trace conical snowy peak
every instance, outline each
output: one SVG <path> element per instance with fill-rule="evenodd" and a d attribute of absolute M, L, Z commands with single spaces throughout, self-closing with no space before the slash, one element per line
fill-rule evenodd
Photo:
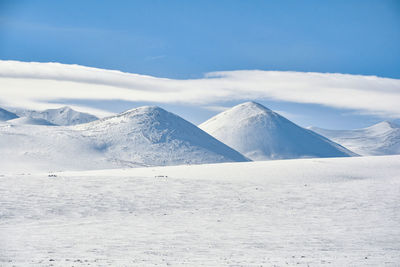
<path fill-rule="evenodd" d="M 91 134 L 96 140 L 105 145 L 101 145 L 110 157 L 140 165 L 166 165 L 200 163 L 211 163 L 237 161 L 249 161 L 245 157 L 236 151 L 217 140 L 194 125 L 178 116 L 159 107 L 151 107 L 147 106 L 130 110 L 114 116 L 86 124 L 75 126 L 76 129 L 85 131 L 85 134 Z"/>
<path fill-rule="evenodd" d="M 219 114 L 200 125 L 199 127 L 222 142 L 228 145 L 253 160 L 277 159 L 309 157 L 335 157 L 355 155 L 355 154 L 341 146 L 313 132 L 300 127 L 273 111 L 255 102 L 248 102 L 236 106 Z"/>
<path fill-rule="evenodd" d="M 136 131 L 138 128 L 139 125 L 142 132 L 145 128 L 146 130 L 151 131 L 155 129 L 166 128 L 172 128 L 178 125 L 174 125 L 172 124 L 184 123 L 186 127 L 191 124 L 178 116 L 159 107 L 155 106 L 144 106 L 129 110 L 113 116 L 107 117 L 103 119 L 86 124 L 81 125 L 81 127 L 90 129 L 91 128 L 93 129 L 98 128 L 107 127 L 118 124 L 118 128 L 123 128 L 128 131 Z"/>
<path fill-rule="evenodd" d="M 0 108 L 0 121 L 4 121 L 11 120 L 17 118 L 19 117 L 15 114 L 11 112 L 4 109 Z"/>
<path fill-rule="evenodd" d="M 247 103 L 240 104 L 217 115 L 209 120 L 209 121 L 219 118 L 217 119 L 226 118 L 230 118 L 247 119 L 251 117 L 260 116 L 258 115 L 274 114 L 271 110 L 267 108 L 262 105 L 255 102 L 245 102 Z"/>
<path fill-rule="evenodd" d="M 140 107 L 128 110 L 119 114 L 104 119 L 104 120 L 120 118 L 121 119 L 134 118 L 134 119 L 139 117 L 142 116 L 152 117 L 156 118 L 160 116 L 164 116 L 173 115 L 177 117 L 177 116 L 157 106 L 142 106 L 144 107 Z"/>
<path fill-rule="evenodd" d="M 230 109 L 230 112 L 234 112 L 237 111 L 242 112 L 246 111 L 250 113 L 254 112 L 255 113 L 265 112 L 264 113 L 272 112 L 271 110 L 264 106 L 256 102 L 252 101 L 248 102 L 246 102 L 238 105 Z"/>
<path fill-rule="evenodd" d="M 350 130 L 331 130 L 314 127 L 311 127 L 312 130 L 342 145 L 361 155 L 385 155 L 400 154 L 400 126 L 392 122 L 384 121 L 366 128 Z"/>

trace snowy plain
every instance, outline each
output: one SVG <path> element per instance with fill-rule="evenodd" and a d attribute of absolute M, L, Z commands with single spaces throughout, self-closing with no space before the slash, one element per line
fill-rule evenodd
<path fill-rule="evenodd" d="M 195 266 L 400 266 L 400 156 L 388 156 L 286 160 L 122 169 L 51 173 L 0 173 L 0 266 L 150 266 L 154 265 Z"/>

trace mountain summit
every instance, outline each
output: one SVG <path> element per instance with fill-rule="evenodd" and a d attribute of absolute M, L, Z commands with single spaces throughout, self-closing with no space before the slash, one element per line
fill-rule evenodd
<path fill-rule="evenodd" d="M 347 149 L 312 131 L 303 128 L 293 123 L 287 119 L 256 102 L 246 102 L 221 113 L 203 123 L 199 127 L 222 142 L 235 149 L 252 160 L 283 159 L 292 158 L 315 157 L 344 157 L 357 155 Z"/>

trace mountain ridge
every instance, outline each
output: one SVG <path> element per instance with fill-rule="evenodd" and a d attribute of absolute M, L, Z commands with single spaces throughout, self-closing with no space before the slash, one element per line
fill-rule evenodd
<path fill-rule="evenodd" d="M 47 109 L 42 111 L 30 110 L 17 110 L 16 113 L 19 117 L 29 117 L 33 119 L 42 119 L 47 121 L 53 124 L 61 126 L 67 126 L 90 122 L 99 119 L 99 118 L 91 114 L 77 111 L 68 106 L 63 106 L 63 107 L 52 109 Z"/>

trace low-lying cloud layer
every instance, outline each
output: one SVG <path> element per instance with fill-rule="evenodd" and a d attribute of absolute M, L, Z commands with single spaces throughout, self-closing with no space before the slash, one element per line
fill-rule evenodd
<path fill-rule="evenodd" d="M 0 61 L 0 105 L 40 109 L 49 107 L 49 102 L 54 103 L 63 99 L 113 100 L 181 104 L 192 104 L 212 106 L 225 101 L 233 100 L 264 99 L 279 100 L 300 103 L 308 103 L 319 104 L 332 107 L 351 109 L 366 113 L 391 117 L 400 117 L 400 80 L 373 76 L 323 73 L 312 73 L 250 70 L 215 72 L 206 74 L 204 78 L 180 80 L 155 77 L 87 67 L 76 65 L 69 65 L 57 63 L 41 63 L 10 61 Z M 93 112 L 99 115 L 107 115 L 105 111 L 82 107 L 79 109 Z"/>

